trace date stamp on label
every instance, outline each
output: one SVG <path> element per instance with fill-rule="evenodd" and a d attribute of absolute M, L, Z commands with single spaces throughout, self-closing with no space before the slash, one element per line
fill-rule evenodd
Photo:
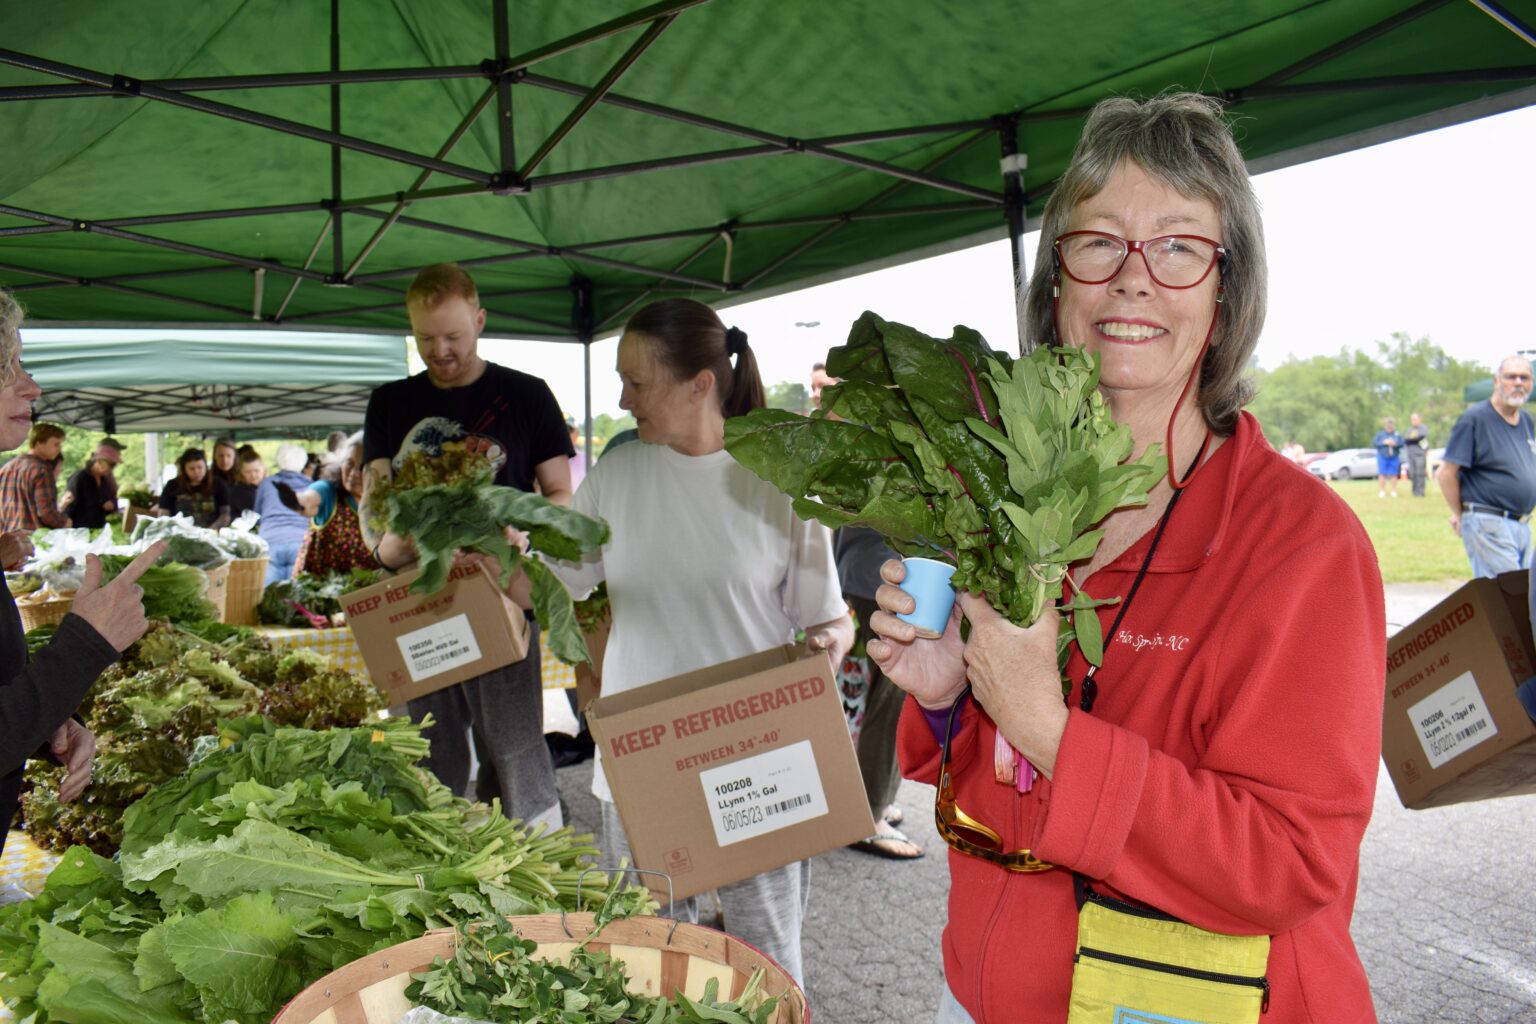
<path fill-rule="evenodd" d="M 829 813 L 810 740 L 804 740 L 785 747 L 741 759 L 700 773 L 699 777 L 718 845 L 723 847 L 773 832 Z"/>

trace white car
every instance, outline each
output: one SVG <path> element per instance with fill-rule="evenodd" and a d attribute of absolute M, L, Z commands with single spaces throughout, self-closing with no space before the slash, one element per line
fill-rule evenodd
<path fill-rule="evenodd" d="M 1309 472 L 1323 479 L 1341 480 L 1356 479 L 1374 479 L 1377 475 L 1376 450 L 1372 448 L 1355 448 L 1339 450 L 1313 462 L 1306 467 Z"/>

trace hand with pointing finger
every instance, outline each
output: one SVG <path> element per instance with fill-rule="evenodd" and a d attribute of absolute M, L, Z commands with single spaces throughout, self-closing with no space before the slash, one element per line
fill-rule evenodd
<path fill-rule="evenodd" d="M 76 592 L 71 611 L 85 620 L 110 644 L 120 653 L 145 633 L 147 624 L 142 601 L 143 593 L 137 582 L 140 577 L 166 551 L 166 541 L 158 541 L 130 562 L 115 579 L 105 585 L 101 584 L 102 566 L 99 558 L 93 554 L 87 556 L 84 578 L 81 586 Z"/>

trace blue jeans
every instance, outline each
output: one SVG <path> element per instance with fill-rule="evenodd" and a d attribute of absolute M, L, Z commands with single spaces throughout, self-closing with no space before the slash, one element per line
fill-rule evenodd
<path fill-rule="evenodd" d="M 1531 568 L 1531 536 L 1528 524 L 1486 513 L 1464 511 L 1461 520 L 1461 536 L 1470 561 L 1473 577 L 1491 578 L 1505 572 Z"/>
<path fill-rule="evenodd" d="M 934 1024 L 974 1024 L 974 1020 L 955 998 L 950 990 L 946 981 L 943 994 L 935 1019 Z"/>
<path fill-rule="evenodd" d="M 265 585 L 289 579 L 293 576 L 296 562 L 302 543 L 296 542 L 289 544 L 270 544 L 268 553 L 269 563 L 265 579 Z"/>

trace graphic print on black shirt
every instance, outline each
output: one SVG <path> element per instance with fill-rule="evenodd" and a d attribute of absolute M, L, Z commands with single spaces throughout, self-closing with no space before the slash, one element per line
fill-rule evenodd
<path fill-rule="evenodd" d="M 478 380 L 461 388 L 436 388 L 426 372 L 378 387 L 370 398 L 364 434 L 364 462 L 386 459 L 397 468 L 401 457 L 413 450 L 440 452 L 443 441 L 464 440 L 483 448 L 493 461 L 496 483 L 528 491 L 534 490 L 536 466 L 550 459 L 575 455 L 556 398 L 542 379 L 489 362 Z"/>
<path fill-rule="evenodd" d="M 448 418 L 435 416 L 422 419 L 409 430 L 404 441 L 392 460 L 392 468 L 398 473 L 409 455 L 418 452 L 434 457 L 440 456 L 446 442 L 461 442 L 470 453 L 484 455 L 490 462 L 493 477 L 498 475 L 507 462 L 507 450 L 494 438 L 476 433 L 467 433 L 459 423 Z"/>

